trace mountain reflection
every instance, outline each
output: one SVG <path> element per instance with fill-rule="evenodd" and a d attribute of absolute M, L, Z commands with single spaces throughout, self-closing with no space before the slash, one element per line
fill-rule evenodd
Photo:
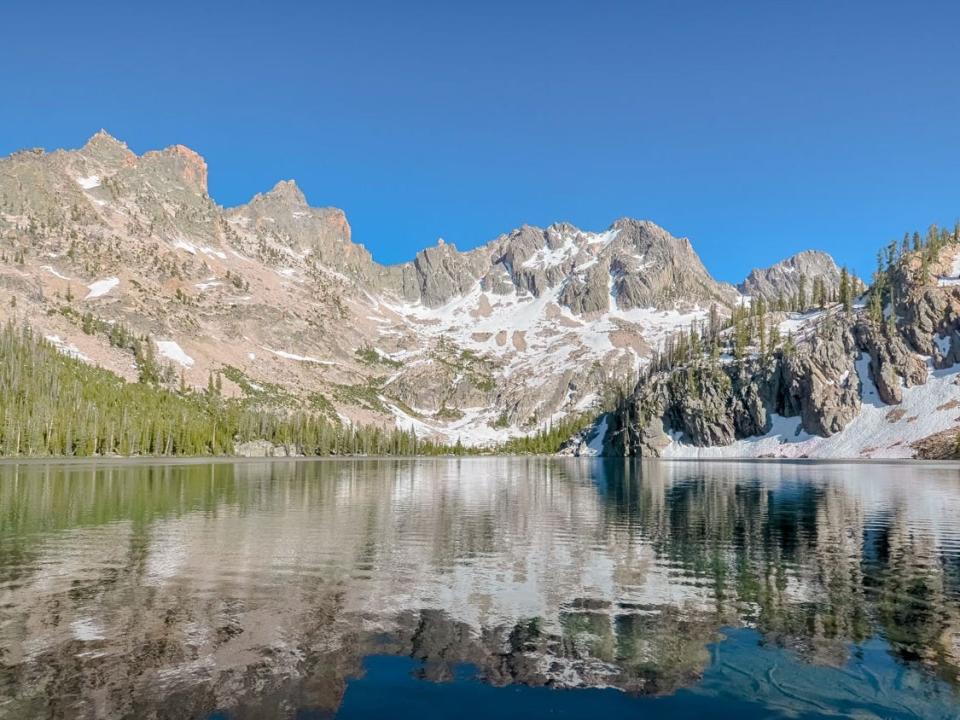
<path fill-rule="evenodd" d="M 446 682 L 466 663 L 490 686 L 612 687 L 642 696 L 696 687 L 712 663 L 711 649 L 737 627 L 754 631 L 763 644 L 811 668 L 845 668 L 878 642 L 902 670 L 955 690 L 960 683 L 960 472 L 948 466 L 677 463 L 496 458 L 449 460 L 379 460 L 189 464 L 7 465 L 0 467 L 0 718 L 203 717 L 222 711 L 233 717 L 293 717 L 300 707 L 333 715 L 370 655 L 395 655 L 415 659 L 418 678 Z M 754 695 L 765 678 L 749 677 Z"/>

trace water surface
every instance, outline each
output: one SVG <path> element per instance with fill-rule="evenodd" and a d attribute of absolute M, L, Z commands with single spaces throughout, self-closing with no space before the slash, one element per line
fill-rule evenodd
<path fill-rule="evenodd" d="M 667 463 L 535 458 L 490 458 L 190 463 L 0 464 L 0 718 L 458 718 L 616 717 L 955 718 L 960 710 L 960 469 L 947 465 L 756 463 Z"/>

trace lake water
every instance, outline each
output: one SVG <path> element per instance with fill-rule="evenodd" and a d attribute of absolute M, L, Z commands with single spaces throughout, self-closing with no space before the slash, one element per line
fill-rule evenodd
<path fill-rule="evenodd" d="M 0 464 L 0 718 L 349 718 L 730 717 L 957 718 L 960 706 L 960 469 L 946 465 L 734 463 L 637 463 L 621 460 L 491 458 L 188 463 Z"/>

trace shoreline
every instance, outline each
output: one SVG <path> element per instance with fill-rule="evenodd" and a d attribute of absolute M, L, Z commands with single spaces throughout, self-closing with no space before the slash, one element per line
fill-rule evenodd
<path fill-rule="evenodd" d="M 64 456 L 30 457 L 0 457 L 0 466 L 27 465 L 95 465 L 114 466 L 137 465 L 179 465 L 276 463 L 411 460 L 455 461 L 497 459 L 553 459 L 567 461 L 607 462 L 620 460 L 634 464 L 774 464 L 797 465 L 917 465 L 927 467 L 943 467 L 960 469 L 960 460 L 892 458 L 774 458 L 741 457 L 737 458 L 640 458 L 628 456 L 578 456 L 543 454 L 507 454 L 479 455 L 363 455 L 264 457 L 218 456 L 180 456 L 68 457 Z"/>

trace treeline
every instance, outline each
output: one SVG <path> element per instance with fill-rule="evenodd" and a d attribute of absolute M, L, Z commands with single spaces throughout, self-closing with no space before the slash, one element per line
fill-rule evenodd
<path fill-rule="evenodd" d="M 282 414 L 252 409 L 235 400 L 221 397 L 215 387 L 203 392 L 175 392 L 148 380 L 130 384 L 111 372 L 64 355 L 28 327 L 19 328 L 8 322 L 0 332 L 0 454 L 7 456 L 180 455 L 233 455 L 238 444 L 256 439 L 291 446 L 305 455 L 357 454 L 398 455 L 434 455 L 454 452 L 453 448 L 418 438 L 414 432 L 337 423 L 320 414 L 305 412 Z"/>

